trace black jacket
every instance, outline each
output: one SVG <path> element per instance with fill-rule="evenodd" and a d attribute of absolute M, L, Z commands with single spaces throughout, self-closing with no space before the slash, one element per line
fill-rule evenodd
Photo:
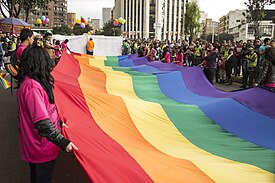
<path fill-rule="evenodd" d="M 263 83 L 261 84 L 271 83 L 275 83 L 275 60 L 264 60 L 263 64 L 263 68 L 260 73 L 258 78 L 257 79 L 257 83 Z"/>

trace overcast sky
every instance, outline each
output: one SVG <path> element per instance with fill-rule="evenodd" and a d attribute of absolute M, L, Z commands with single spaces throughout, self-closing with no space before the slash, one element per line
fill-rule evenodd
<path fill-rule="evenodd" d="M 112 8 L 114 5 L 114 0 L 68 0 L 68 12 L 76 12 L 78 17 L 82 16 L 86 18 L 88 17 L 95 18 L 102 18 L 102 8 L 104 7 L 108 7 Z M 207 14 L 208 12 L 208 18 L 211 18 L 215 20 L 215 21 L 219 21 L 220 17 L 227 14 L 230 10 L 239 9 L 245 9 L 245 7 L 244 2 L 247 0 L 199 0 L 199 5 L 201 10 L 206 12 Z M 274 5 L 272 8 L 274 9 Z"/>

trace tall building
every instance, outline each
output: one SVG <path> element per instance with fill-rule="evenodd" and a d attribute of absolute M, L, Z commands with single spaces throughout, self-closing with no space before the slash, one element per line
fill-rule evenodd
<path fill-rule="evenodd" d="M 161 40 L 167 39 L 172 40 L 180 39 L 181 35 L 183 35 L 184 31 L 185 5 L 186 0 L 115 0 L 115 6 L 113 11 L 114 13 L 114 17 L 122 17 L 126 19 L 126 24 L 122 27 L 123 31 L 127 33 L 130 38 L 155 38 Z"/>
<path fill-rule="evenodd" d="M 220 21 L 219 30 L 219 34 L 222 34 L 227 33 L 227 19 L 226 21 L 227 17 L 226 16 L 222 16 L 219 20 Z"/>
<path fill-rule="evenodd" d="M 203 29 L 203 33 L 202 33 L 206 38 L 209 35 L 214 35 L 212 34 L 216 35 L 219 34 L 219 22 L 216 22 L 209 18 L 207 18 L 203 23 L 202 25 Z"/>
<path fill-rule="evenodd" d="M 46 9 L 44 10 L 37 8 L 33 10 L 32 9 L 28 19 L 28 23 L 30 23 L 33 30 L 34 29 L 52 29 L 53 27 L 57 27 L 68 24 L 67 23 L 67 0 L 56 0 L 52 1 L 49 1 L 49 2 Z M 48 18 L 49 18 L 49 24 L 45 25 L 40 25 L 37 23 L 37 19 L 44 15 L 44 16 Z"/>
<path fill-rule="evenodd" d="M 101 19 L 92 19 L 88 18 L 88 22 L 91 27 L 96 30 L 98 30 L 102 28 L 101 25 Z"/>
<path fill-rule="evenodd" d="M 76 22 L 76 13 L 68 13 L 67 16 L 67 23 L 68 27 L 73 28 Z"/>
<path fill-rule="evenodd" d="M 111 13 L 112 9 L 110 8 L 103 8 L 102 11 L 102 21 L 103 27 L 110 19 L 111 21 Z"/>

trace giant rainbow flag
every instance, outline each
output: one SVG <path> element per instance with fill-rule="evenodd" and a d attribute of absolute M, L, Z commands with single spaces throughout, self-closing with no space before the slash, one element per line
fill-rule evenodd
<path fill-rule="evenodd" d="M 77 145 L 79 150 L 74 152 L 76 157 L 91 181 L 96 182 L 124 182 L 156 182 L 175 183 L 179 182 L 194 183 L 218 182 L 225 183 L 275 183 L 275 93 L 259 88 L 227 93 L 219 90 L 209 84 L 199 68 L 185 68 L 172 64 L 166 64 L 158 62 L 149 62 L 144 58 L 138 58 L 134 55 L 117 57 L 95 57 L 77 54 L 71 55 L 64 53 L 53 73 L 55 80 L 55 97 L 60 117 L 67 124 L 68 128 L 63 128 L 64 135 Z"/>

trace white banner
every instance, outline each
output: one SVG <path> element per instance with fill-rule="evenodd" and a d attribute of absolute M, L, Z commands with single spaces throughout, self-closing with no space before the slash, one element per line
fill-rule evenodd
<path fill-rule="evenodd" d="M 67 38 L 69 40 L 68 45 L 69 49 L 74 52 L 85 54 L 86 52 L 86 45 L 90 37 L 92 37 L 95 44 L 94 53 L 95 56 L 118 56 L 122 54 L 122 45 L 123 39 L 122 37 L 102 36 L 95 36 L 97 35 L 90 36 L 86 35 L 78 36 L 67 36 L 57 35 L 53 35 L 53 39 L 63 41 Z"/>

